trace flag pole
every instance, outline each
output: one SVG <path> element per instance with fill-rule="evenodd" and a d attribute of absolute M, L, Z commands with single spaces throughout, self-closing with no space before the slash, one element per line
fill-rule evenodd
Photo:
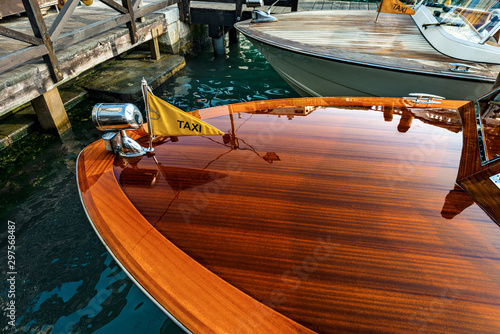
<path fill-rule="evenodd" d="M 382 6 L 384 0 L 381 0 L 381 1 L 377 10 L 377 14 L 376 18 L 374 22 L 377 22 Z"/>
<path fill-rule="evenodd" d="M 142 77 L 141 85 L 143 97 L 145 105 L 146 114 L 148 126 L 148 131 L 149 147 L 146 151 L 152 152 L 154 149 L 152 145 L 152 136 L 153 138 L 151 120 L 150 114 L 149 101 L 147 91 L 148 93 L 148 86 L 147 81 L 143 78 Z"/>

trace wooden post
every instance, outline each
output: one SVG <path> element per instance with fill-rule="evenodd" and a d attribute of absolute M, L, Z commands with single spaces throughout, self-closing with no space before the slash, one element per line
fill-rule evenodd
<path fill-rule="evenodd" d="M 243 0 L 236 0 L 235 17 L 235 22 L 237 22 L 241 21 L 242 15 Z"/>
<path fill-rule="evenodd" d="M 212 39 L 212 43 L 215 56 L 216 55 L 224 55 L 225 53 L 225 44 L 224 27 L 219 26 L 215 25 L 209 24 L 209 35 Z"/>
<path fill-rule="evenodd" d="M 152 38 L 149 42 L 150 50 L 150 54 L 151 60 L 156 61 L 160 59 L 161 57 L 159 46 L 158 38 L 161 33 L 161 26 L 157 26 L 151 30 Z"/>
<path fill-rule="evenodd" d="M 229 43 L 232 44 L 237 44 L 239 41 L 239 32 L 234 28 L 230 28 L 228 32 L 229 36 Z"/>
<path fill-rule="evenodd" d="M 180 0 L 178 3 L 179 10 L 180 14 L 180 18 L 182 22 L 188 23 L 190 24 L 191 23 L 190 8 L 190 0 Z"/>
<path fill-rule="evenodd" d="M 131 0 L 122 0 L 122 5 L 128 10 L 130 17 L 131 21 L 127 22 L 127 26 L 129 29 L 132 44 L 136 44 L 138 41 L 136 24 L 135 23 L 135 15 L 133 7 Z"/>
<path fill-rule="evenodd" d="M 59 69 L 58 61 L 53 49 L 53 44 L 43 18 L 37 0 L 22 0 L 27 15 L 33 31 L 35 37 L 41 39 L 45 45 L 48 51 L 47 55 L 43 56 L 44 61 L 46 62 L 52 75 L 54 82 L 58 82 L 63 79 L 62 74 Z"/>
<path fill-rule="evenodd" d="M 292 0 L 291 9 L 292 12 L 294 12 L 298 10 L 298 0 Z"/>
<path fill-rule="evenodd" d="M 57 87 L 54 88 L 31 101 L 42 129 L 49 131 L 56 131 L 60 135 L 71 127 L 70 121 L 69 120 L 59 93 Z"/>

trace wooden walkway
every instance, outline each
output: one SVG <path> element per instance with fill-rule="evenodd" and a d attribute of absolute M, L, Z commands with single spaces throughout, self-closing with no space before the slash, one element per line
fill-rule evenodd
<path fill-rule="evenodd" d="M 375 2 L 358 2 L 331 0 L 298 0 L 298 11 L 334 10 L 376 10 L 379 4 Z M 200 9 L 223 10 L 234 10 L 234 4 L 229 3 L 217 2 L 191 1 L 191 8 L 196 10 Z M 290 7 L 278 6 L 274 6 L 271 11 L 271 13 L 279 14 L 284 13 L 291 12 Z M 243 12 L 251 13 L 252 9 L 243 4 Z M 262 10 L 267 11 L 268 5 L 260 8 Z"/>

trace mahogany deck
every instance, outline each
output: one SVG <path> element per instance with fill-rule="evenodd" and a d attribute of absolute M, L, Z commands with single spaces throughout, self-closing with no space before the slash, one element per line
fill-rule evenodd
<path fill-rule="evenodd" d="M 459 104 L 449 101 L 431 111 L 398 99 L 301 98 L 289 100 L 264 101 L 217 107 L 199 112 L 208 122 L 229 133 L 234 129 L 239 145 L 230 138 L 224 143 L 220 137 L 183 137 L 155 146 L 156 156 L 128 162 L 104 153 L 99 142 L 84 151 L 79 159 L 78 172 L 84 205 L 104 241 L 127 270 L 153 297 L 193 332 L 235 332 L 264 333 L 312 331 L 323 333 L 348 332 L 376 333 L 447 332 L 496 333 L 500 327 L 500 232 L 498 227 L 472 199 L 455 185 L 461 157 L 462 134 L 456 130 L 460 121 L 455 111 Z M 306 116 L 314 105 L 336 105 L 344 107 L 316 109 Z M 243 113 L 251 110 L 262 110 L 258 113 Z"/>
<path fill-rule="evenodd" d="M 448 63 L 453 62 L 467 63 L 481 68 L 475 74 L 486 76 L 488 80 L 494 80 L 500 70 L 499 65 L 474 64 L 470 62 L 455 60 L 436 51 L 424 38 L 409 15 L 397 15 L 381 13 L 378 21 L 374 22 L 376 15 L 376 11 L 356 10 L 336 10 L 326 11 L 318 11 L 296 12 L 276 15 L 278 22 L 252 23 L 248 21 L 237 23 L 236 27 L 245 35 L 264 43 L 300 53 L 364 64 L 393 67 L 416 71 L 425 71 L 437 73 L 448 72 L 451 67 Z"/>

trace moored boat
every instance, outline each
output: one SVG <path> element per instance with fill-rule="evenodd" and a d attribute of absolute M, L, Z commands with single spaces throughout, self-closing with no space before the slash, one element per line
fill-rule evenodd
<path fill-rule="evenodd" d="M 416 99 L 359 97 L 303 98 L 248 102 L 199 110 L 189 113 L 224 131 L 223 136 L 160 136 L 151 142 L 152 152 L 134 154 L 149 146 L 149 135 L 132 107 L 106 109 L 110 113 L 122 113 L 131 123 L 123 124 L 97 117 L 100 128 L 107 131 L 103 139 L 88 146 L 78 157 L 77 176 L 82 203 L 94 228 L 116 261 L 153 301 L 189 333 L 240 333 L 431 332 L 440 333 L 445 329 L 452 332 L 495 333 L 500 327 L 500 232 L 498 228 L 500 191 L 495 179 L 500 171 L 496 130 L 500 104 L 499 89 L 473 102 L 443 100 L 439 104 L 423 98 Z M 115 151 L 117 134 L 127 138 L 127 152 Z"/>
<path fill-rule="evenodd" d="M 413 92 L 422 92 L 443 96 L 450 99 L 470 100 L 491 90 L 500 70 L 500 48 L 498 44 L 498 30 L 497 1 L 482 1 L 478 3 L 467 1 L 452 1 L 448 4 L 424 0 L 415 7 L 415 15 L 397 15 L 382 13 L 376 22 L 376 13 L 371 11 L 344 10 L 295 12 L 275 15 L 276 22 L 253 22 L 249 20 L 237 23 L 235 27 L 250 40 L 282 77 L 302 96 L 383 96 L 402 97 Z"/>

